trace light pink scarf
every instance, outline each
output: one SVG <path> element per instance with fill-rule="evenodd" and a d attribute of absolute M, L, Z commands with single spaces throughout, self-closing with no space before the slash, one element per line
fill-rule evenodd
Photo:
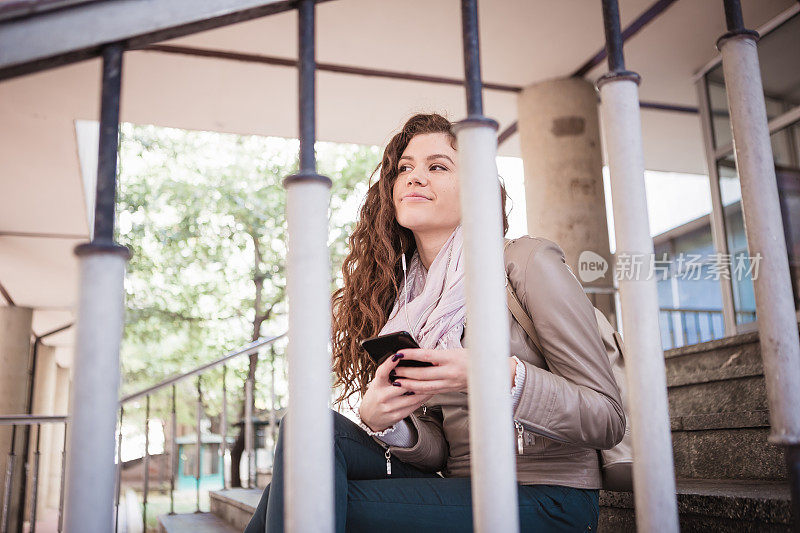
<path fill-rule="evenodd" d="M 460 348 L 466 316 L 463 257 L 462 252 L 463 239 L 462 226 L 458 225 L 438 253 L 427 272 L 420 261 L 418 250 L 414 252 L 407 274 L 408 303 L 405 309 L 405 296 L 406 284 L 403 285 L 388 319 L 379 334 L 382 335 L 398 331 L 409 331 L 422 348 Z"/>

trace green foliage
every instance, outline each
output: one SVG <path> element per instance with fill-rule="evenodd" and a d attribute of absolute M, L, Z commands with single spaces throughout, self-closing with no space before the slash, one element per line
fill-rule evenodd
<path fill-rule="evenodd" d="M 286 247 L 285 194 L 281 179 L 297 170 L 297 140 L 190 131 L 123 124 L 120 161 L 119 241 L 133 251 L 126 279 L 126 320 L 122 350 L 123 394 L 133 392 L 214 359 L 260 335 L 280 334 L 286 329 L 285 268 Z M 332 178 L 329 245 L 332 256 L 332 291 L 340 281 L 341 262 L 347 250 L 347 240 L 367 187 L 369 177 L 379 160 L 379 148 L 317 142 L 318 172 Z M 219 412 L 221 372 L 214 372 L 203 379 L 208 413 Z M 247 373 L 247 357 L 242 357 L 229 370 L 227 383 L 232 402 L 241 396 L 241 385 Z M 256 377 L 257 403 L 266 404 L 269 365 L 262 364 Z M 275 360 L 279 397 L 285 395 L 285 362 Z M 157 411 L 166 414 L 168 392 L 164 392 Z M 181 394 L 193 394 L 195 381 L 183 384 Z M 191 424 L 193 409 L 186 408 L 180 419 Z"/>

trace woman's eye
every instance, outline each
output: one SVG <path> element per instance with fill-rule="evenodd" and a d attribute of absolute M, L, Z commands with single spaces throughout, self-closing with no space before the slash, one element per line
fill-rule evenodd
<path fill-rule="evenodd" d="M 432 171 L 433 170 L 437 167 L 443 170 L 447 170 L 447 168 L 440 164 L 435 164 L 430 167 Z M 404 170 L 408 165 L 402 165 L 398 167 L 398 172 L 402 173 Z"/>

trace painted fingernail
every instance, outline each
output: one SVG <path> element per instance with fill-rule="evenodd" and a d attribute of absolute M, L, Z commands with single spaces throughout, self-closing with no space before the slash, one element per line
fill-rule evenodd
<path fill-rule="evenodd" d="M 404 396 L 413 395 L 416 393 L 413 391 L 407 391 L 403 393 Z"/>
<path fill-rule="evenodd" d="M 404 354 L 400 353 L 395 353 L 392 357 L 392 361 L 394 362 L 398 360 L 399 359 L 404 357 Z"/>
<path fill-rule="evenodd" d="M 392 384 L 394 386 L 401 386 L 401 383 L 398 381 L 393 381 Z"/>
<path fill-rule="evenodd" d="M 389 377 L 391 378 L 396 376 L 396 370 L 392 369 L 390 372 Z"/>

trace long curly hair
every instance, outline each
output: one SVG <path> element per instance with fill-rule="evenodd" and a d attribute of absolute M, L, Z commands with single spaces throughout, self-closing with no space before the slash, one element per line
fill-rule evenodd
<path fill-rule="evenodd" d="M 414 114 L 387 144 L 380 162 L 370 175 L 370 180 L 380 170 L 379 180 L 370 185 L 356 225 L 349 239 L 349 252 L 342 264 L 343 287 L 336 290 L 332 297 L 332 337 L 333 367 L 336 378 L 334 386 L 343 388 L 334 403 L 339 404 L 356 393 L 364 393 L 376 370 L 376 365 L 359 344 L 361 340 L 377 335 L 387 320 L 399 291 L 402 276 L 401 255 L 405 254 L 409 261 L 417 246 L 412 232 L 397 222 L 393 199 L 393 188 L 398 172 L 398 161 L 412 138 L 419 134 L 444 133 L 449 137 L 451 146 L 457 150 L 456 138 L 450 121 L 441 114 Z M 506 202 L 506 191 L 501 179 L 501 192 L 503 235 L 508 231 L 508 222 L 505 210 Z"/>

